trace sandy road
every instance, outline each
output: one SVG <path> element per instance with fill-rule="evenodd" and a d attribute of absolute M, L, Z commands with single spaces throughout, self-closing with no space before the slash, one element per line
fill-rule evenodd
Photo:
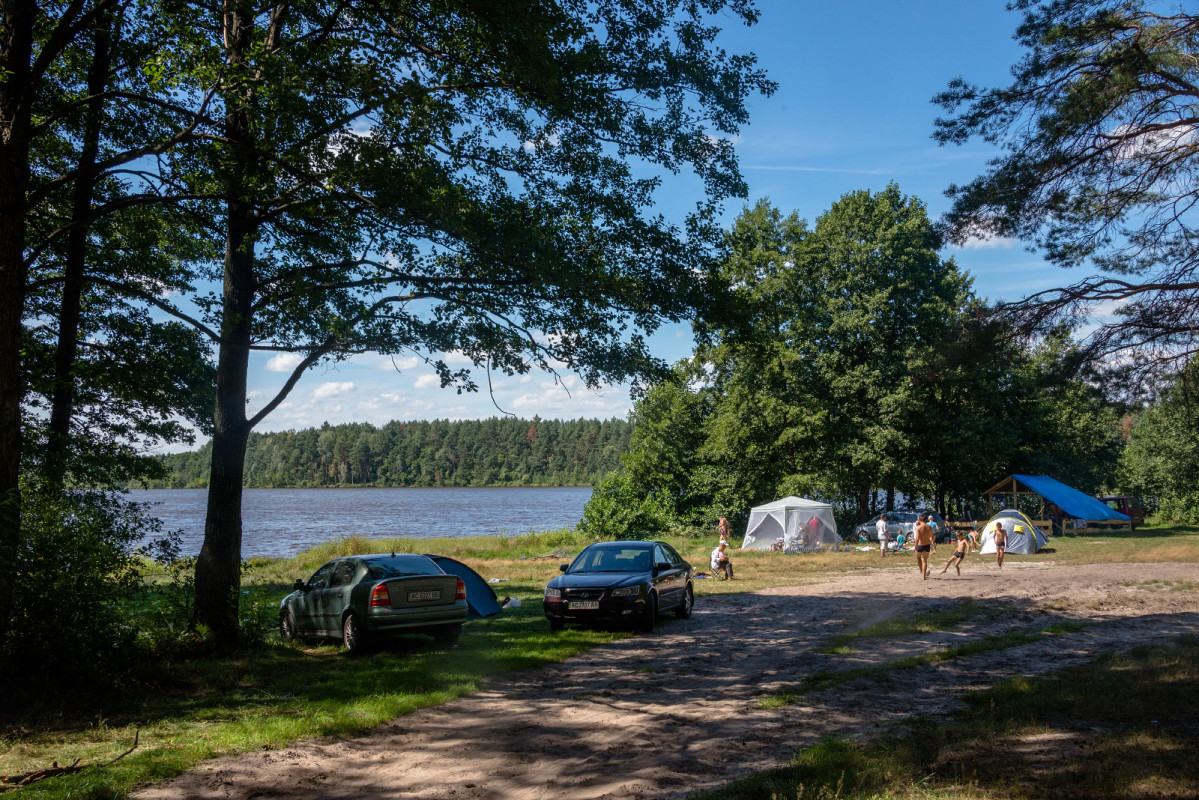
<path fill-rule="evenodd" d="M 356 738 L 300 742 L 283 750 L 254 752 L 214 760 L 170 782 L 150 787 L 136 795 L 147 800 L 194 798 L 678 798 L 784 762 L 797 750 L 827 734 L 863 735 L 888 722 L 915 713 L 934 713 L 956 702 L 955 694 L 1013 674 L 1046 674 L 1104 651 L 1199 631 L 1199 590 L 1169 591 L 1147 580 L 1196 582 L 1199 568 L 1188 564 L 1058 566 L 1009 560 L 1002 571 L 975 555 L 961 575 L 920 581 L 912 566 L 835 576 L 800 586 L 742 595 L 700 597 L 692 620 L 667 622 L 651 637 L 639 636 L 598 647 L 564 663 L 494 679 L 484 692 L 411 714 Z M 864 688 L 861 681 L 807 694 L 803 703 L 766 711 L 756 707 L 761 693 L 783 690 L 815 671 L 851 668 L 945 647 L 984 635 L 1067 620 L 1093 622 L 1080 632 L 904 671 L 903 678 Z M 1020 611 L 955 630 L 894 640 L 867 640 L 849 656 L 815 653 L 830 636 L 897 613 L 910 613 L 966 598 L 1010 604 Z"/>

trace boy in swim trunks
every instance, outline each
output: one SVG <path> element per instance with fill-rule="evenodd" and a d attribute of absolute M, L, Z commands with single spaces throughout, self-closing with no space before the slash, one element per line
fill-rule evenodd
<path fill-rule="evenodd" d="M 1004 554 L 1006 547 L 1006 539 L 1007 535 L 1005 530 L 1001 524 L 997 523 L 994 530 L 993 539 L 996 549 L 998 567 L 1001 569 L 1003 564 Z"/>
<path fill-rule="evenodd" d="M 947 563 L 941 574 L 945 574 L 950 565 L 953 565 L 958 575 L 960 575 L 960 565 L 968 551 L 968 539 L 964 536 L 958 536 L 955 551 Z"/>
<path fill-rule="evenodd" d="M 915 548 L 918 565 L 923 580 L 927 580 L 929 574 L 928 563 L 929 556 L 935 537 L 934 530 L 928 525 L 926 515 L 921 514 L 915 526 Z"/>

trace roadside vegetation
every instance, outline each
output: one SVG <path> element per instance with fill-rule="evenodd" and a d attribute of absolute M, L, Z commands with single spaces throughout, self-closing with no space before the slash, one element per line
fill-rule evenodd
<path fill-rule="evenodd" d="M 244 626 L 256 634 L 258 644 L 232 655 L 216 656 L 186 637 L 186 584 L 172 568 L 145 564 L 143 588 L 127 611 L 129 621 L 142 628 L 178 626 L 173 646 L 159 641 L 156 660 L 122 693 L 93 696 L 90 704 L 57 704 L 51 692 L 37 709 L 3 719 L 0 775 L 22 774 L 57 763 L 103 764 L 126 751 L 138 735 L 138 749 L 110 766 L 95 766 L 20 789 L 16 796 L 59 798 L 117 798 L 139 784 L 172 776 L 217 755 L 263 748 L 279 748 L 302 738 L 359 733 L 390 719 L 478 690 L 489 676 L 558 662 L 596 645 L 629 635 L 623 632 L 573 629 L 551 635 L 540 611 L 544 583 L 591 539 L 577 531 L 561 530 L 513 537 L 371 540 L 355 536 L 325 543 L 287 559 L 261 559 L 250 562 L 243 589 Z M 457 647 L 441 651 L 425 636 L 413 636 L 361 658 L 346 657 L 334 643 L 282 643 L 274 631 L 276 607 L 296 578 L 305 578 L 329 558 L 353 553 L 391 551 L 437 552 L 465 561 L 493 583 L 498 596 L 521 600 L 501 616 L 468 623 Z M 831 573 L 908 567 L 906 560 L 880 560 L 876 552 L 843 551 L 794 555 L 735 551 L 737 581 L 697 580 L 698 596 L 800 585 Z M 1055 539 L 1049 552 L 1020 559 L 1081 563 L 1114 560 L 1149 562 L 1164 560 L 1199 563 L 1199 529 L 1150 526 L 1130 535 Z M 848 648 L 868 637 L 896 637 L 963 626 L 986 618 L 991 612 L 970 602 L 904 620 L 867 627 L 830 643 Z M 969 647 L 1001 648 L 1068 631 L 1035 629 L 1002 635 L 871 669 L 890 671 L 966 654 Z M 763 698 L 764 707 L 799 701 L 803 694 L 860 676 L 838 673 L 818 676 L 784 696 Z M 667 537 L 685 557 L 704 572 L 714 538 Z M 843 753 L 848 745 L 828 744 L 828 753 Z"/>
<path fill-rule="evenodd" d="M 694 800 L 896 800 L 911 798 L 956 798 L 984 800 L 1041 797 L 1097 798 L 1190 798 L 1199 782 L 1199 744 L 1194 721 L 1199 718 L 1199 639 L 1189 638 L 1168 646 L 1142 647 L 1126 653 L 1105 656 L 1050 678 L 1012 678 L 989 690 L 964 695 L 964 709 L 947 719 L 922 719 L 892 727 L 862 741 L 831 738 L 799 751 L 788 766 L 756 775 L 716 791 L 696 795 Z"/>

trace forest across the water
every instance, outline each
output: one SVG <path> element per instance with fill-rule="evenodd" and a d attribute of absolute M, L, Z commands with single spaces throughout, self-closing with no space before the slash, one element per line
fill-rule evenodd
<path fill-rule="evenodd" d="M 619 457 L 627 448 L 632 425 L 624 420 L 562 420 L 494 418 L 484 420 L 391 422 L 379 428 L 367 423 L 324 425 L 320 428 L 250 435 L 245 464 L 246 488 L 294 488 L 364 486 L 393 487 L 467 486 L 554 486 L 591 485 L 619 466 Z M 162 456 L 166 478 L 144 482 L 148 488 L 207 488 L 212 447 L 206 445 L 196 451 Z"/>

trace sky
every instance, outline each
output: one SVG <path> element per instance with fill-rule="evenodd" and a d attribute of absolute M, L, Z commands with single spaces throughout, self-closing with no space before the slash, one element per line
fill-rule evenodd
<path fill-rule="evenodd" d="M 956 76 L 984 86 L 1006 85 L 1023 51 L 1011 38 L 1020 16 L 1005 10 L 1005 0 L 758 0 L 761 22 L 748 30 L 731 17 L 719 43 L 731 52 L 752 51 L 778 88 L 773 96 L 750 101 L 750 122 L 735 140 L 749 197 L 725 203 L 726 226 L 746 206 L 765 196 L 786 213 L 796 211 L 811 223 L 848 191 L 884 189 L 893 180 L 904 194 L 920 197 L 934 219 L 949 208 L 943 191 L 952 183 L 964 183 L 982 172 L 995 148 L 978 140 L 961 147 L 940 147 L 931 138 L 934 119 L 943 112 L 929 101 Z M 263 432 L 353 422 L 381 425 L 391 420 L 478 419 L 509 413 L 528 418 L 623 418 L 632 407 L 627 386 L 617 385 L 592 392 L 567 372 L 557 377 L 542 373 L 496 380 L 492 394 L 461 395 L 441 387 L 431 368 L 417 360 L 364 354 L 344 363 L 310 369 L 282 405 L 257 428 Z M 974 278 L 975 293 L 991 300 L 1016 298 L 1064 283 L 1065 276 L 1016 241 L 989 241 L 943 251 Z M 251 359 L 249 411 L 254 414 L 281 387 L 299 357 L 259 354 Z M 692 342 L 687 324 L 662 328 L 650 339 L 656 355 L 671 362 L 689 356 Z M 678 222 L 697 199 L 684 180 L 668 183 L 657 210 Z"/>

